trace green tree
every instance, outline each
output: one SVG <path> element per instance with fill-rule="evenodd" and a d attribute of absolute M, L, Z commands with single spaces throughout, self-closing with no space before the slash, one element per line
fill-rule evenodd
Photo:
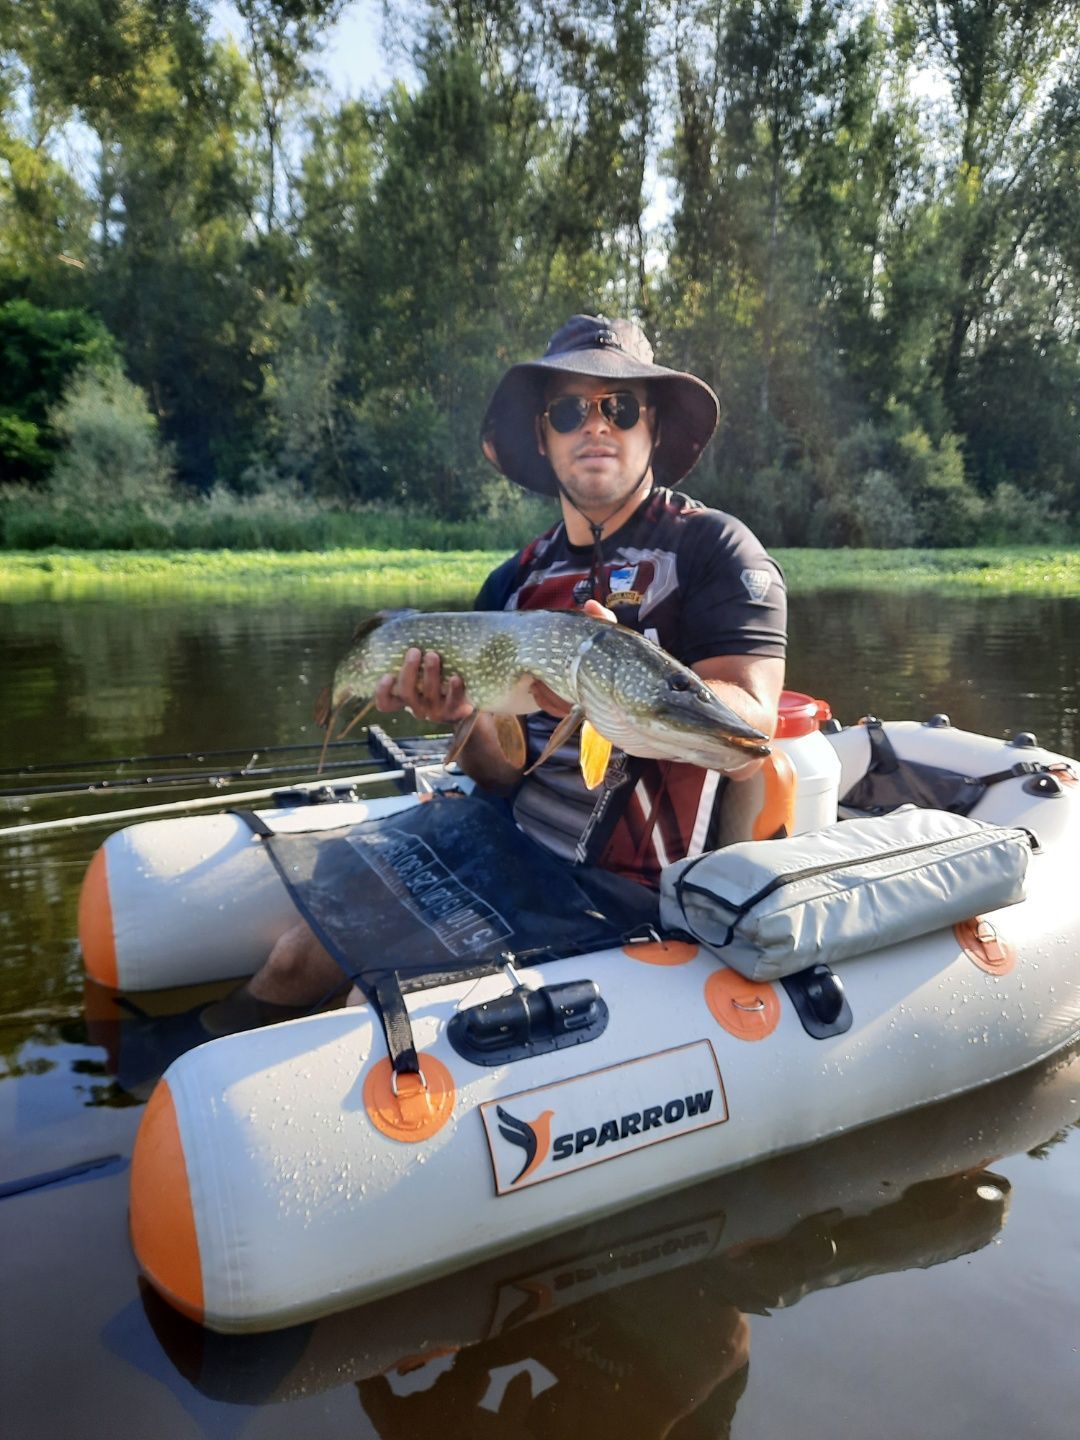
<path fill-rule="evenodd" d="M 938 318 L 929 364 L 948 414 L 954 413 L 964 367 L 980 348 L 984 325 L 998 307 L 1002 278 L 1023 261 L 1023 249 L 1039 217 L 1038 193 L 1044 167 L 1051 158 L 1055 138 L 1053 86 L 1066 66 L 1075 67 L 1080 34 L 1080 12 L 1071 0 L 906 0 L 907 17 L 913 29 L 916 56 L 936 67 L 948 89 L 951 107 L 943 136 L 946 145 L 943 186 L 937 200 L 942 214 L 934 228 L 935 294 L 929 297 Z"/>
<path fill-rule="evenodd" d="M 70 382 L 59 404 L 50 413 L 51 426 L 62 446 L 49 482 L 49 493 L 62 504 L 99 511 L 128 506 L 141 506 L 168 497 L 172 476 L 171 456 L 159 439 L 157 423 L 147 407 L 145 394 L 117 369 L 79 372 Z"/>
<path fill-rule="evenodd" d="M 264 148 L 263 223 L 268 234 L 278 228 L 281 190 L 291 195 L 293 177 L 287 164 L 286 139 L 302 102 L 309 98 L 315 77 L 311 63 L 323 46 L 325 32 L 339 17 L 347 0 L 232 0 L 243 23 L 246 49 L 257 98 Z"/>
<path fill-rule="evenodd" d="M 844 88 L 858 79 L 854 61 L 841 64 L 841 8 L 829 0 L 802 5 L 790 0 L 702 0 L 680 6 L 673 42 L 678 119 L 669 163 L 678 194 L 665 296 L 676 349 L 684 363 L 715 379 L 722 390 L 727 414 L 721 445 L 697 483 L 711 499 L 731 494 L 732 477 L 821 456 L 835 440 L 835 398 L 844 394 L 835 338 L 829 334 L 829 295 L 820 262 L 829 222 L 835 227 L 844 202 L 823 203 L 830 179 L 826 161 L 813 165 L 813 147 L 837 143 L 828 126 L 834 114 L 862 114 Z"/>
<path fill-rule="evenodd" d="M 75 371 L 104 372 L 116 364 L 116 349 L 113 339 L 98 319 L 80 310 L 49 310 L 22 299 L 0 304 L 0 374 L 3 378 L 0 394 L 0 483 L 24 482 L 39 483 L 45 479 L 55 456 L 56 442 L 48 417 Z"/>

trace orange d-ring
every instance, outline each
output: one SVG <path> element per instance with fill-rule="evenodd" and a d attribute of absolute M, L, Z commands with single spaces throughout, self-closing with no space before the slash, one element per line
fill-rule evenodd
<path fill-rule="evenodd" d="M 992 923 L 983 917 L 976 916 L 953 925 L 954 934 L 966 956 L 977 966 L 988 974 L 999 975 L 1009 973 L 1016 965 L 1017 958 L 1015 948 L 1000 937 Z"/>
<path fill-rule="evenodd" d="M 699 947 L 696 943 L 670 940 L 657 940 L 629 944 L 623 947 L 624 953 L 632 959 L 644 963 L 661 966 L 676 966 L 686 964 L 698 954 Z"/>
<path fill-rule="evenodd" d="M 706 981 L 704 990 L 705 1000 L 712 1015 L 725 1030 L 737 1038 L 749 1041 L 763 1040 L 777 1028 L 781 1014 L 779 998 L 773 986 L 749 980 L 734 970 L 725 967 L 713 971 Z"/>
<path fill-rule="evenodd" d="M 417 1143 L 428 1139 L 440 1130 L 452 1114 L 456 1098 L 456 1090 L 450 1070 L 432 1055 L 424 1053 L 419 1056 L 421 1075 L 405 1074 L 396 1077 L 388 1058 L 381 1059 L 366 1076 L 363 1089 L 363 1098 L 369 1117 L 378 1130 L 389 1138 L 405 1143 Z"/>

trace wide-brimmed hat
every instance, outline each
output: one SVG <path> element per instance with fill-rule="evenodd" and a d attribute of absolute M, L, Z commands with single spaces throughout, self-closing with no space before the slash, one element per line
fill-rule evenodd
<path fill-rule="evenodd" d="M 522 487 L 546 495 L 558 494 L 557 480 L 548 460 L 537 448 L 535 418 L 543 410 L 546 385 L 552 373 L 565 373 L 613 382 L 631 380 L 648 382 L 650 401 L 657 407 L 660 426 L 651 468 L 658 484 L 669 485 L 680 480 L 692 469 L 715 430 L 721 408 L 713 389 L 695 376 L 654 364 L 652 347 L 639 325 L 632 321 L 576 314 L 554 333 L 542 358 L 513 365 L 498 385 L 487 408 L 482 427 L 483 452 L 502 473 Z"/>

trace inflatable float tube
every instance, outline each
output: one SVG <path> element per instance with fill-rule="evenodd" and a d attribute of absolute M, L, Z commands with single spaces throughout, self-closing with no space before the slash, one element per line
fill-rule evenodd
<path fill-rule="evenodd" d="M 379 1019 L 366 1004 L 210 1042 L 176 1060 L 153 1094 L 139 1131 L 132 1167 L 131 1218 L 135 1254 L 150 1283 L 178 1310 L 221 1332 L 272 1329 L 355 1305 L 718 1174 L 1018 1072 L 1066 1044 L 1080 1031 L 1080 902 L 1075 883 L 1080 797 L 1073 764 L 1030 745 L 1022 749 L 1027 774 L 1013 773 L 1018 747 L 936 725 L 898 724 L 885 727 L 897 755 L 966 775 L 1011 774 L 986 790 L 971 816 L 1037 834 L 1025 902 L 834 965 L 848 1011 L 845 1027 L 812 1034 L 789 984 L 748 982 L 704 947 L 675 941 L 633 945 L 517 970 L 517 984 L 528 991 L 586 979 L 598 988 L 607 1020 L 586 1043 L 486 1064 L 452 1044 L 454 1017 L 506 1005 L 513 984 L 499 973 L 412 993 L 406 1001 L 424 1076 L 393 1083 Z M 871 762 L 871 738 L 864 727 L 833 734 L 846 794 Z M 205 845 L 195 867 L 200 883 L 214 860 Z M 220 910 L 214 923 L 218 947 L 224 942 Z"/>
<path fill-rule="evenodd" d="M 632 1315 L 677 1315 L 690 1344 L 678 1351 L 684 1361 L 717 1362 L 710 1335 L 724 1306 L 755 1315 L 792 1306 L 811 1293 L 886 1273 L 931 1267 L 974 1252 L 996 1238 L 1007 1218 L 1012 1187 L 1001 1161 L 1036 1148 L 1073 1123 L 1080 1078 L 1080 1052 L 1075 1048 L 1030 1070 L 923 1110 L 911 1112 L 696 1186 L 478 1265 L 465 1276 L 450 1275 L 424 1286 L 270 1335 L 218 1335 L 183 1319 L 148 1286 L 142 1292 L 147 1317 L 173 1367 L 206 1397 L 234 1404 L 282 1403 L 382 1376 L 395 1397 L 438 1391 L 454 1413 L 469 1415 L 488 1383 L 471 1384 L 477 1373 L 540 1359 L 564 1386 L 572 1380 L 573 1334 L 593 1335 Z M 423 1427 L 388 1427 L 388 1433 L 428 1434 Z M 596 1376 L 580 1377 L 590 1392 Z"/>

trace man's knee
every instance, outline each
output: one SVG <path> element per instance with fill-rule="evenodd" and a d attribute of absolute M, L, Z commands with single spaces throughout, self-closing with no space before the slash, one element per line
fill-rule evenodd
<path fill-rule="evenodd" d="M 275 943 L 266 962 L 249 984 L 250 993 L 264 999 L 281 1003 L 309 1003 L 320 999 L 344 979 L 341 970 L 308 926 L 302 921 L 282 934 Z"/>
<path fill-rule="evenodd" d="M 266 969 L 282 980 L 296 979 L 309 973 L 313 965 L 331 960 L 325 949 L 305 923 L 301 922 L 283 933 L 274 944 L 266 962 Z"/>

